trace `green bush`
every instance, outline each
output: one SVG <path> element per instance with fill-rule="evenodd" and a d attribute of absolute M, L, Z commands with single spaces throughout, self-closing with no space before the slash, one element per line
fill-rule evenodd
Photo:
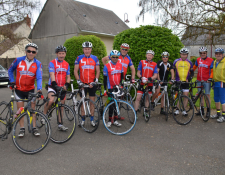
<path fill-rule="evenodd" d="M 70 71 L 71 79 L 72 79 L 76 80 L 74 76 L 74 63 L 76 59 L 78 56 L 83 54 L 82 43 L 86 41 L 88 41 L 92 43 L 93 45 L 92 51 L 92 55 L 94 55 L 98 57 L 100 64 L 100 72 L 101 70 L 99 81 L 103 82 L 103 64 L 101 60 L 103 57 L 107 55 L 105 44 L 101 41 L 101 39 L 93 35 L 81 35 L 79 36 L 75 36 L 65 41 L 64 45 L 67 49 L 67 52 L 65 60 L 70 64 Z M 77 88 L 77 83 L 74 83 L 74 88 Z"/>
<path fill-rule="evenodd" d="M 169 29 L 164 27 L 154 26 L 146 25 L 148 26 L 141 26 L 138 28 L 134 28 L 128 29 L 122 32 L 117 35 L 116 36 L 114 40 L 113 47 L 115 49 L 120 50 L 120 46 L 122 43 L 126 43 L 130 45 L 130 49 L 128 53 L 129 57 L 130 56 L 135 67 L 137 69 L 138 65 L 140 61 L 146 59 L 146 51 L 148 50 L 152 50 L 155 52 L 155 56 L 153 59 L 154 62 L 158 62 L 161 58 L 161 52 L 166 51 L 170 53 L 169 61 L 172 62 L 176 59 L 181 57 L 180 56 L 179 52 L 183 45 L 180 40 L 176 35 L 172 34 L 172 31 Z M 130 70 L 129 68 L 127 74 L 131 74 Z"/>
<path fill-rule="evenodd" d="M 193 65 L 195 65 L 195 63 L 198 57 L 195 56 L 190 59 Z"/>

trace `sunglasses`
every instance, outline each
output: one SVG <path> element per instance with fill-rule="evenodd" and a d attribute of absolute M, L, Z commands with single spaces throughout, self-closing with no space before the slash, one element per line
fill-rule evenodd
<path fill-rule="evenodd" d="M 163 56 L 163 58 L 168 58 L 168 56 Z"/>
<path fill-rule="evenodd" d="M 35 51 L 27 50 L 27 54 L 28 53 L 36 54 L 38 52 Z"/>
<path fill-rule="evenodd" d="M 111 58 L 117 58 L 118 60 L 119 57 L 112 56 Z"/>
<path fill-rule="evenodd" d="M 205 53 L 199 53 L 202 54 L 207 54 Z"/>
<path fill-rule="evenodd" d="M 123 49 L 121 50 L 128 51 L 128 49 L 121 48 Z"/>

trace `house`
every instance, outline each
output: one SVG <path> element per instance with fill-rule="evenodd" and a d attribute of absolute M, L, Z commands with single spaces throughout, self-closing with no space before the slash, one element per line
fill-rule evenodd
<path fill-rule="evenodd" d="M 208 50 L 208 56 L 211 57 L 215 57 L 214 51 L 216 50 L 214 49 L 220 47 L 225 49 L 225 34 L 221 34 L 220 36 L 216 36 L 212 38 L 212 35 L 211 35 L 209 30 L 205 29 L 201 30 L 203 29 L 192 27 L 188 27 L 190 28 L 187 28 L 183 36 L 182 37 L 181 42 L 183 43 L 185 47 L 189 49 L 189 56 L 190 60 L 193 56 L 199 57 L 199 48 L 203 46 L 205 46 Z"/>
<path fill-rule="evenodd" d="M 28 37 L 31 31 L 31 20 L 28 16 L 24 18 L 24 20 L 18 22 L 0 26 L 0 33 L 7 32 L 11 32 L 16 37 L 12 39 L 8 38 L 3 37 L 5 36 L 0 35 L 0 58 L 14 58 L 22 56 L 25 54 L 24 49 L 26 44 L 27 44 L 32 41 L 28 38 Z"/>
<path fill-rule="evenodd" d="M 101 8 L 91 5 L 72 0 L 47 0 L 30 34 L 29 38 L 35 43 L 39 46 L 39 51 L 37 57 L 43 64 L 43 72 L 44 76 L 48 76 L 48 65 L 51 60 L 55 58 L 54 49 L 55 51 L 56 46 L 61 45 L 68 39 L 74 36 L 85 35 L 94 35 L 98 37 L 105 43 L 108 55 L 112 49 L 114 38 L 117 34 L 129 28 L 114 12 L 106 9 Z"/>

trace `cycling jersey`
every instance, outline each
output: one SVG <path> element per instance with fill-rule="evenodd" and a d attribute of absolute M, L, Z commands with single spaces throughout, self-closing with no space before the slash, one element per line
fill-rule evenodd
<path fill-rule="evenodd" d="M 215 81 L 215 87 L 220 87 L 225 88 L 225 58 L 223 58 L 220 62 L 214 61 L 213 66 L 213 78 Z"/>
<path fill-rule="evenodd" d="M 189 79 L 191 74 L 192 71 L 193 73 L 193 65 L 191 61 L 187 59 L 184 61 L 180 58 L 178 59 L 176 59 L 173 64 L 174 67 L 176 71 L 176 81 L 185 81 Z"/>
<path fill-rule="evenodd" d="M 120 54 L 119 59 L 118 57 L 118 61 L 122 64 L 124 72 L 124 78 L 125 80 L 125 76 L 127 72 L 128 67 L 129 65 L 129 67 L 133 65 L 131 58 L 127 55 L 124 57 Z M 111 61 L 110 55 L 109 58 Z"/>
<path fill-rule="evenodd" d="M 62 61 L 58 60 L 58 58 L 57 58 L 53 60 L 49 63 L 49 65 L 48 70 L 49 68 L 49 75 L 50 73 L 50 72 L 54 72 L 55 76 L 55 80 L 57 84 L 57 85 L 61 87 L 65 85 L 66 81 L 66 76 L 69 75 L 70 75 L 70 67 L 68 63 L 64 60 Z M 49 80 L 48 84 L 51 85 L 51 78 L 49 78 Z"/>
<path fill-rule="evenodd" d="M 35 78 L 37 82 L 37 90 L 41 90 L 42 88 L 42 66 L 41 62 L 34 58 L 31 64 L 28 64 L 26 63 L 31 61 L 26 60 L 26 56 L 22 56 L 24 57 L 19 57 L 15 59 L 13 63 L 11 65 L 8 71 L 10 83 L 15 82 L 13 73 L 16 68 L 16 89 L 25 92 L 27 92 L 33 89 L 35 89 Z"/>
<path fill-rule="evenodd" d="M 141 76 L 144 77 L 148 78 L 152 77 L 154 73 L 158 73 L 157 69 L 157 65 L 156 63 L 152 61 L 148 62 L 147 60 L 141 60 L 138 66 L 138 70 L 141 71 Z M 153 86 L 153 84 L 151 83 L 149 83 L 148 86 Z M 144 83 L 141 83 L 141 85 L 144 85 Z"/>
<path fill-rule="evenodd" d="M 79 56 L 78 56 L 75 62 L 75 65 L 79 64 L 79 69 L 80 75 L 79 75 L 81 82 L 85 83 L 89 83 L 94 82 L 95 76 L 95 72 L 96 66 L 99 66 L 99 61 L 97 57 L 93 55 L 91 55 L 88 57 L 87 58 L 84 54 Z"/>
<path fill-rule="evenodd" d="M 160 80 L 164 82 L 164 81 L 168 81 L 168 76 L 170 72 L 171 69 L 175 69 L 173 68 L 173 64 L 171 62 L 167 62 L 167 64 L 165 65 L 162 60 L 160 61 L 158 61 L 157 66 L 157 67 L 159 70 L 159 74 Z"/>
<path fill-rule="evenodd" d="M 107 76 L 107 85 L 108 89 L 113 89 L 113 86 L 118 85 L 120 84 L 121 78 L 121 73 L 125 72 L 123 71 L 123 67 L 121 63 L 120 62 L 114 63 L 112 61 L 108 63 L 104 66 L 103 73 L 104 76 Z"/>
<path fill-rule="evenodd" d="M 205 60 L 200 57 L 198 58 L 197 59 L 193 68 L 195 70 L 197 67 L 198 69 L 197 80 L 200 81 L 205 80 L 203 81 L 207 81 L 209 79 L 211 72 L 210 66 L 214 65 L 213 64 L 213 59 L 208 57 Z"/>

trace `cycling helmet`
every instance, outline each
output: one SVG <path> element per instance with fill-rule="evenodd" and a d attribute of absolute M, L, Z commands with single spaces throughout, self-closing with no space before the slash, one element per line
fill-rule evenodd
<path fill-rule="evenodd" d="M 165 52 L 162 53 L 161 56 L 168 56 L 169 58 L 170 54 L 169 53 L 165 51 Z"/>
<path fill-rule="evenodd" d="M 199 52 L 207 52 L 207 48 L 205 47 L 200 47 L 199 50 Z"/>
<path fill-rule="evenodd" d="M 34 43 L 28 43 L 25 47 L 25 51 L 28 47 L 32 47 L 36 49 L 37 50 L 38 50 L 38 46 Z"/>
<path fill-rule="evenodd" d="M 186 48 L 182 48 L 180 51 L 180 54 L 188 54 L 189 52 L 190 51 Z"/>
<path fill-rule="evenodd" d="M 120 55 L 119 51 L 115 50 L 112 50 L 110 53 L 110 57 L 114 55 L 116 56 L 120 56 Z"/>
<path fill-rule="evenodd" d="M 153 55 L 154 57 L 154 53 L 155 54 L 153 50 L 148 50 L 146 53 L 146 54 L 150 54 L 149 53 Z"/>
<path fill-rule="evenodd" d="M 61 45 L 60 45 L 56 47 L 55 52 L 55 53 L 62 52 L 67 52 L 67 50 L 65 46 Z"/>
<path fill-rule="evenodd" d="M 224 53 L 224 49 L 220 48 L 216 48 L 215 51 L 215 53 Z"/>
<path fill-rule="evenodd" d="M 129 45 L 127 43 L 123 43 L 121 46 L 121 48 L 130 49 Z"/>
<path fill-rule="evenodd" d="M 88 41 L 85 41 L 82 45 L 83 48 L 92 48 L 92 43 Z"/>

